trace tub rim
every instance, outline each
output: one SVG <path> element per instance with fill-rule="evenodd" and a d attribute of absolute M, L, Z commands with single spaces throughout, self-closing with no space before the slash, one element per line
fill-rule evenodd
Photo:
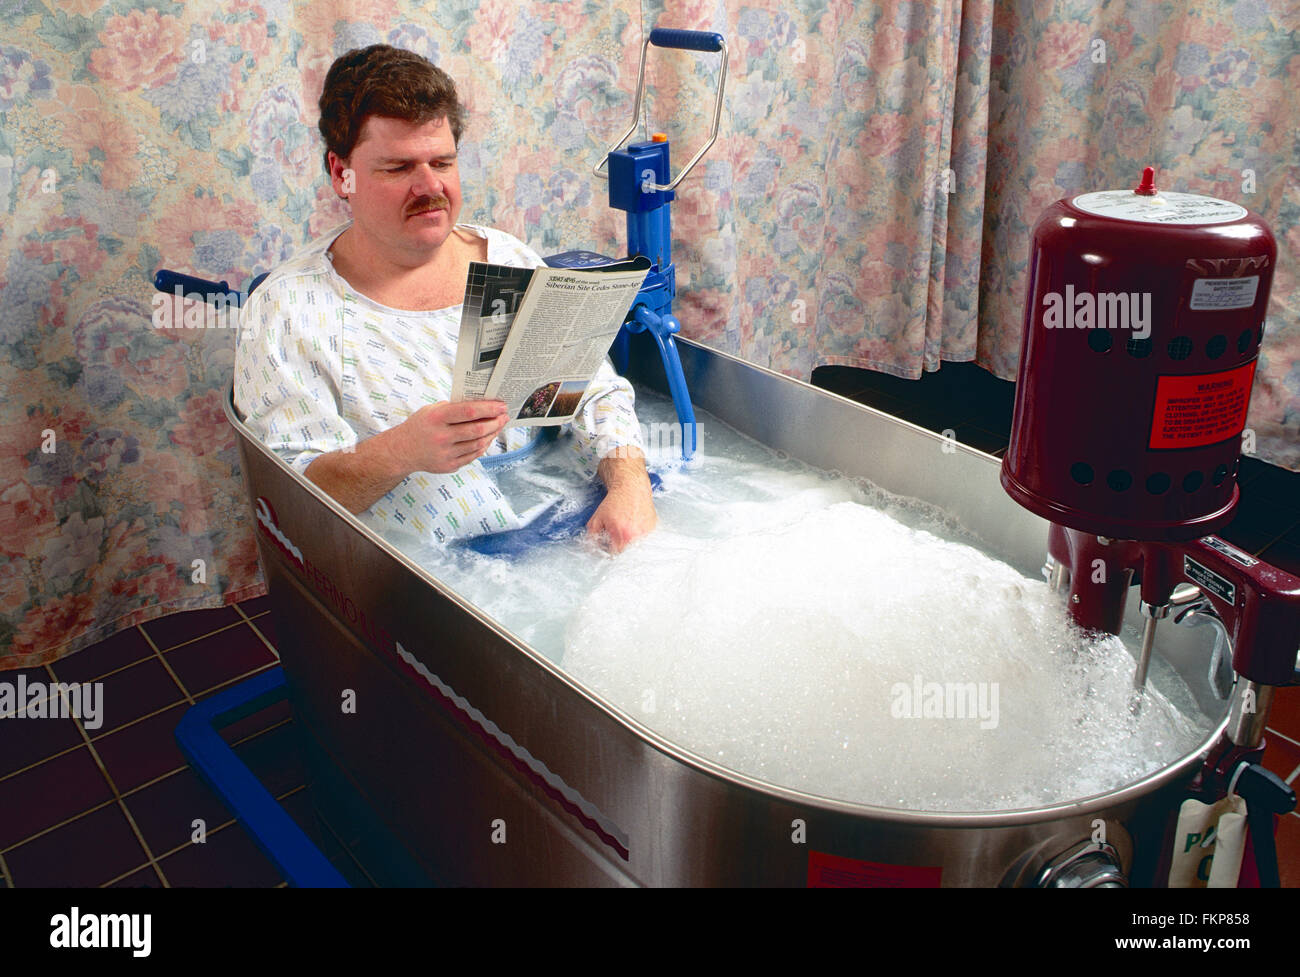
<path fill-rule="evenodd" d="M 806 792 L 766 781 L 710 760 L 668 739 L 579 682 L 544 655 L 532 648 L 374 531 L 324 491 L 285 462 L 247 428 L 233 403 L 233 381 L 222 399 L 222 408 L 244 447 L 253 447 L 357 532 L 470 616 L 571 690 L 660 753 L 711 778 L 752 790 L 781 802 L 836 814 L 927 829 L 997 828 L 1045 823 L 1107 811 L 1141 799 L 1193 773 L 1193 767 L 1203 764 L 1213 746 L 1222 738 L 1229 721 L 1227 714 L 1197 747 L 1149 774 L 1110 791 L 1043 806 L 992 811 L 918 811 L 884 807 Z M 934 432 L 800 381 L 729 356 L 741 365 L 762 370 L 774 378 L 803 386 L 934 438 L 942 438 Z M 952 442 L 995 463 L 997 459 L 967 446 Z M 693 342 L 703 352 L 716 353 L 712 348 Z M 259 553 L 263 544 L 258 536 Z"/>

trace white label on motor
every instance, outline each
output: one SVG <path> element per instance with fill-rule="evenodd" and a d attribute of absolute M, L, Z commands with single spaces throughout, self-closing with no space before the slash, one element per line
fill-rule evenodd
<path fill-rule="evenodd" d="M 1173 225 L 1194 225 L 1227 223 L 1247 216 L 1247 210 L 1239 205 L 1225 200 L 1193 194 L 1170 191 L 1151 196 L 1139 195 L 1130 190 L 1092 192 L 1074 197 L 1069 203 L 1076 208 L 1090 214 L 1124 220 Z"/>
<path fill-rule="evenodd" d="M 1227 310 L 1248 308 L 1254 305 L 1260 276 L 1250 276 L 1238 278 L 1199 279 L 1195 280 L 1189 305 L 1192 310 Z"/>

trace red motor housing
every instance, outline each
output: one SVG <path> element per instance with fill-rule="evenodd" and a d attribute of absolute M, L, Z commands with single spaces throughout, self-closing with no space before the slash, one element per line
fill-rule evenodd
<path fill-rule="evenodd" d="M 1207 535 L 1229 522 L 1238 498 L 1236 478 L 1243 432 L 1276 257 L 1276 240 L 1263 220 L 1236 204 L 1199 195 L 1155 192 L 1149 168 L 1142 186 L 1132 191 L 1102 191 L 1060 200 L 1045 211 L 1034 226 L 1013 427 L 1001 474 L 1002 486 L 1020 504 L 1055 523 L 1092 534 L 1130 540 L 1191 540 Z"/>

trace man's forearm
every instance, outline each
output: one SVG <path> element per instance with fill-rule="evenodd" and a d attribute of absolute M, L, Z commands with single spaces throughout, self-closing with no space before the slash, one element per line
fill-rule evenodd
<path fill-rule="evenodd" d="M 598 466 L 597 473 L 608 492 L 649 489 L 649 479 L 643 454 L 638 448 L 627 446 L 619 449 L 601 459 Z"/>
<path fill-rule="evenodd" d="M 305 476 L 355 515 L 362 513 L 409 475 L 393 449 L 392 443 L 394 428 L 363 440 L 353 449 L 336 451 L 317 457 L 308 467 Z"/>

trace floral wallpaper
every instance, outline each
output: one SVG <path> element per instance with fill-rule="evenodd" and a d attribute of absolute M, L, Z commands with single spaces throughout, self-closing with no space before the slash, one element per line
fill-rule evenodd
<path fill-rule="evenodd" d="M 674 203 L 680 317 L 686 335 L 805 380 L 816 365 L 848 364 L 914 378 L 946 361 L 975 360 L 1001 377 L 1014 378 L 1029 229 L 1041 208 L 1069 193 L 1130 185 L 1143 164 L 1156 165 L 1170 188 L 1234 198 L 1272 222 L 1281 252 L 1250 422 L 1266 460 L 1300 469 L 1300 298 L 1296 297 L 1299 54 L 1283 2 L 1215 0 L 1190 13 L 1174 2 L 1061 3 L 936 0 L 517 0 L 203 0 L 187 3 L 2 0 L 0 21 L 0 669 L 41 664 L 158 615 L 242 600 L 263 590 L 234 438 L 219 404 L 232 376 L 232 318 L 175 308 L 177 329 L 154 323 L 152 272 L 163 266 L 241 286 L 347 216 L 324 181 L 315 105 L 329 63 L 347 49 L 383 41 L 423 53 L 457 79 L 470 112 L 461 150 L 467 221 L 495 224 L 547 253 L 581 246 L 615 252 L 624 232 L 590 169 L 627 123 L 642 37 L 652 25 L 719 30 L 732 52 L 721 136 Z M 681 52 L 652 52 L 650 128 L 671 133 L 678 166 L 706 138 L 717 58 Z"/>

